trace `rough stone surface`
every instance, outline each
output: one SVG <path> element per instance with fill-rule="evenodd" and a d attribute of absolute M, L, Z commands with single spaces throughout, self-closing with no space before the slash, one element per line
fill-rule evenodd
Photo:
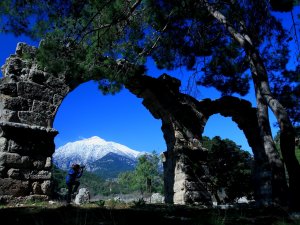
<path fill-rule="evenodd" d="M 51 157 L 47 157 L 46 160 L 44 168 L 46 169 L 50 169 L 52 166 L 52 161 Z"/>
<path fill-rule="evenodd" d="M 21 177 L 20 169 L 16 169 L 12 168 L 8 170 L 7 174 L 9 178 L 16 179 L 20 179 Z"/>
<path fill-rule="evenodd" d="M 52 188 L 52 184 L 50 180 L 45 180 L 41 185 L 41 187 L 43 194 L 48 196 L 51 195 Z"/>
<path fill-rule="evenodd" d="M 163 196 L 159 193 L 153 193 L 151 196 L 151 203 L 164 203 L 165 199 L 164 201 L 164 196 Z"/>
<path fill-rule="evenodd" d="M 16 153 L 12 153 L 0 152 L 0 166 L 14 167 L 19 168 L 28 168 L 30 164 L 29 157 L 27 156 L 22 156 Z"/>
<path fill-rule="evenodd" d="M 2 137 L 0 137 L 0 152 L 6 152 L 7 150 L 8 142 L 6 138 Z"/>
<path fill-rule="evenodd" d="M 80 188 L 78 193 L 75 198 L 75 204 L 80 205 L 86 203 L 88 203 L 90 200 L 90 194 L 88 189 L 86 188 Z"/>
<path fill-rule="evenodd" d="M 42 194 L 42 191 L 41 186 L 39 182 L 33 182 L 32 185 L 32 190 L 33 194 L 37 194 L 38 195 Z"/>
<path fill-rule="evenodd" d="M 28 181 L 24 181 L 8 178 L 0 178 L 0 195 L 11 195 L 16 197 L 19 196 L 24 196 L 29 195 L 30 190 L 29 183 Z"/>
<path fill-rule="evenodd" d="M 51 172 L 47 171 L 43 171 L 44 170 L 40 171 L 32 171 L 30 175 L 30 179 L 33 180 L 50 180 L 51 178 L 51 174 L 52 176 Z"/>
<path fill-rule="evenodd" d="M 51 158 L 54 151 L 54 137 L 58 132 L 52 128 L 55 115 L 62 101 L 67 94 L 79 85 L 89 80 L 71 80 L 63 73 L 54 75 L 42 70 L 34 63 L 36 48 L 19 42 L 16 50 L 16 54 L 12 54 L 1 68 L 4 76 L 0 81 L 0 195 L 27 195 L 31 193 L 50 195 L 51 189 Z M 207 99 L 200 102 L 190 96 L 180 93 L 180 81 L 163 73 L 159 78 L 153 78 L 145 75 L 141 76 L 131 77 L 125 85 L 136 96 L 143 99 L 143 104 L 151 113 L 154 117 L 162 121 L 162 129 L 168 150 L 164 154 L 165 201 L 169 203 L 184 204 L 199 204 L 212 205 L 211 195 L 206 185 L 209 178 L 209 172 L 206 165 L 206 150 L 202 146 L 200 140 L 206 123 L 211 115 L 218 113 L 226 117 L 230 116 L 233 120 L 245 134 L 248 141 L 254 152 L 254 156 L 261 155 L 263 148 L 257 127 L 256 109 L 252 108 L 250 103 L 233 97 L 226 97 L 213 101 Z M 271 193 L 268 181 L 261 176 L 268 170 L 263 166 L 265 159 L 260 160 L 256 159 L 257 186 L 257 196 L 266 196 Z"/>

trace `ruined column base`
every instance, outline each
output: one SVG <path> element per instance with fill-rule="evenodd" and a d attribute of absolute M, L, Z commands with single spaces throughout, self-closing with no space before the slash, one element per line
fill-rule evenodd
<path fill-rule="evenodd" d="M 32 126 L 22 124 L 7 122 L 0 122 L 0 140 L 1 144 L 0 159 L 0 196 L 11 196 L 15 198 L 29 196 L 51 196 L 52 192 L 52 175 L 51 171 L 52 167 L 52 162 L 51 158 L 55 148 L 54 143 L 54 138 L 57 133 L 57 131 L 53 129 L 48 129 L 44 127 Z"/>

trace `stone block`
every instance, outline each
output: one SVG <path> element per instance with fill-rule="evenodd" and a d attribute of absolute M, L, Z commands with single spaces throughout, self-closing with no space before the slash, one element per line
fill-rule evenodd
<path fill-rule="evenodd" d="M 18 76 L 21 74 L 21 71 L 24 66 L 24 62 L 19 58 L 14 55 L 12 55 L 6 60 L 5 65 L 2 70 L 3 71 L 3 75 L 6 76 L 13 75 L 11 74 Z"/>
<path fill-rule="evenodd" d="M 51 102 L 52 98 L 53 98 L 54 92 L 51 90 L 42 85 L 37 84 L 32 82 L 19 82 L 17 86 L 18 95 L 24 98 L 35 100 L 45 101 L 47 102 Z"/>
<path fill-rule="evenodd" d="M 45 169 L 49 169 L 52 168 L 52 158 L 51 157 L 47 157 L 46 162 L 44 167 Z"/>
<path fill-rule="evenodd" d="M 30 190 L 29 182 L 28 181 L 14 180 L 16 179 L 6 178 L 0 178 L 0 195 L 11 195 L 15 197 L 21 196 L 25 196 L 29 194 Z"/>
<path fill-rule="evenodd" d="M 0 137 L 0 152 L 6 152 L 8 147 L 8 140 L 6 138 L 2 137 Z"/>
<path fill-rule="evenodd" d="M 0 152 L 0 166 L 10 167 L 17 168 L 28 168 L 30 165 L 30 160 L 28 156 L 22 156 L 16 153 L 14 153 Z"/>
<path fill-rule="evenodd" d="M 47 127 L 48 125 L 49 116 L 41 112 L 40 113 L 34 112 L 24 111 L 20 111 L 19 110 L 18 115 L 20 122 L 26 124 L 31 125 L 35 125 L 40 126 Z"/>
<path fill-rule="evenodd" d="M 88 189 L 86 188 L 80 188 L 78 193 L 75 198 L 75 204 L 80 205 L 86 203 L 88 203 L 90 200 L 90 193 Z"/>
<path fill-rule="evenodd" d="M 49 76 L 48 80 L 46 81 L 46 85 L 56 92 L 58 94 L 62 96 L 66 96 L 70 91 L 70 87 L 66 85 L 65 81 L 57 78 L 53 76 Z"/>
<path fill-rule="evenodd" d="M 33 194 L 38 194 L 39 195 L 43 194 L 40 183 L 38 182 L 33 182 L 32 185 L 32 190 Z"/>
<path fill-rule="evenodd" d="M 34 100 L 33 102 L 32 111 L 36 113 L 40 113 L 42 112 L 49 116 L 50 118 L 54 115 L 57 108 L 58 107 L 47 102 L 40 101 Z"/>
<path fill-rule="evenodd" d="M 42 84 L 44 84 L 45 80 L 44 72 L 40 70 L 39 71 L 36 67 L 32 67 L 29 72 L 28 79 L 29 80 L 35 83 Z"/>
<path fill-rule="evenodd" d="M 185 203 L 184 199 L 185 195 L 185 191 L 181 191 L 179 192 L 175 192 L 173 198 L 174 205 L 175 204 L 184 205 Z"/>
<path fill-rule="evenodd" d="M 30 175 L 30 179 L 33 180 L 48 180 L 52 178 L 52 174 L 51 172 L 42 170 L 43 171 L 32 171 Z"/>
<path fill-rule="evenodd" d="M 0 166 L 0 178 L 3 177 L 3 178 L 6 177 L 5 168 L 6 170 L 5 166 Z"/>
<path fill-rule="evenodd" d="M 8 122 L 19 122 L 18 113 L 16 111 L 4 109 L 3 108 L 1 109 L 0 107 L 0 120 Z"/>
<path fill-rule="evenodd" d="M 8 152 L 13 153 L 23 153 L 27 151 L 25 150 L 29 150 L 24 145 L 16 141 L 11 139 L 10 141 L 9 139 L 8 146 Z"/>
<path fill-rule="evenodd" d="M 18 169 L 12 168 L 8 170 L 7 174 L 9 178 L 23 180 L 29 180 L 30 176 L 30 171 L 27 169 L 23 170 L 25 169 Z"/>
<path fill-rule="evenodd" d="M 179 182 L 175 182 L 173 187 L 173 191 L 176 192 L 184 191 L 185 189 L 185 182 L 183 181 Z"/>
<path fill-rule="evenodd" d="M 6 109 L 14 111 L 25 111 L 29 110 L 29 105 L 28 100 L 21 97 L 14 97 L 6 96 L 2 95 L 1 97 L 0 95 L 0 99 L 3 109 Z"/>
<path fill-rule="evenodd" d="M 54 105 L 59 106 L 62 102 L 64 97 L 60 95 L 56 94 L 55 94 L 53 98 L 53 103 Z"/>
<path fill-rule="evenodd" d="M 32 163 L 34 168 L 40 170 L 40 169 L 44 169 L 45 162 L 41 160 L 34 160 L 36 161 L 32 161 L 34 162 Z"/>
<path fill-rule="evenodd" d="M 52 192 L 52 184 L 50 180 L 48 180 L 44 181 L 41 185 L 41 189 L 43 193 L 43 194 L 47 195 L 50 195 Z"/>
<path fill-rule="evenodd" d="M 15 83 L 4 83 L 0 85 L 0 94 L 6 95 L 14 97 L 18 96 L 17 95 L 17 84 Z"/>
<path fill-rule="evenodd" d="M 178 167 L 176 167 L 174 173 L 174 181 L 186 180 L 187 178 L 187 174 L 182 170 L 180 169 L 182 168 L 178 169 Z"/>
<path fill-rule="evenodd" d="M 8 170 L 7 174 L 9 178 L 16 179 L 20 179 L 21 175 L 20 174 L 20 169 L 16 169 L 12 168 Z"/>

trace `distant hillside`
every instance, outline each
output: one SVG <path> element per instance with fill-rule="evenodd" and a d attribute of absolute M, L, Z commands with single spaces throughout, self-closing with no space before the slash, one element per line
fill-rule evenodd
<path fill-rule="evenodd" d="M 137 162 L 136 160 L 113 153 L 108 153 L 108 154 L 101 158 L 101 159 L 97 160 L 91 164 L 92 169 L 93 168 L 98 168 L 94 170 L 93 169 L 93 173 L 105 179 L 110 178 L 116 178 L 120 172 L 130 171 L 134 170 L 135 166 L 136 166 Z"/>
<path fill-rule="evenodd" d="M 67 170 L 73 163 L 77 163 L 86 166 L 86 170 L 92 172 L 105 179 L 110 178 L 116 178 L 120 172 L 130 171 L 133 170 L 136 165 L 138 157 L 144 153 L 133 150 L 125 146 L 118 143 L 106 141 L 98 137 L 95 136 L 90 138 L 68 143 L 61 147 L 56 150 L 53 156 L 54 165 L 61 169 Z"/>

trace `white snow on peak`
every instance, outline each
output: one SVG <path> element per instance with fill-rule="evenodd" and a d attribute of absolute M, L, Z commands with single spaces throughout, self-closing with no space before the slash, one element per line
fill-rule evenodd
<path fill-rule="evenodd" d="M 73 142 L 70 142 L 65 145 L 57 148 L 53 156 L 55 162 L 64 164 L 71 161 L 70 160 L 76 161 L 77 163 L 84 164 L 90 163 L 102 158 L 109 153 L 113 153 L 133 159 L 135 159 L 143 153 L 129 148 L 121 144 L 105 140 L 96 136 L 88 138 Z M 61 168 L 66 167 L 67 169 L 69 165 L 60 165 Z"/>

